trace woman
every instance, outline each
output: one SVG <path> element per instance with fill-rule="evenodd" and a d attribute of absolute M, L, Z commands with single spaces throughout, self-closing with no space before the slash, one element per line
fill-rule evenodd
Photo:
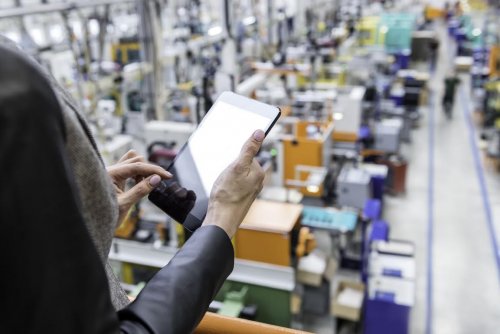
<path fill-rule="evenodd" d="M 1 333 L 189 333 L 196 327 L 214 296 L 233 268 L 234 255 L 230 240 L 262 186 L 263 172 L 254 158 L 264 138 L 263 131 L 256 131 L 242 149 L 240 157 L 221 174 L 212 191 L 207 217 L 203 224 L 165 268 L 152 278 L 134 302 L 130 304 L 107 263 L 107 258 L 114 230 L 124 217 L 131 206 L 157 186 L 161 179 L 172 177 L 161 168 L 146 163 L 142 157 L 130 152 L 116 165 L 106 171 L 84 119 L 67 93 L 31 59 L 3 38 L 0 43 L 0 221 L 3 228 L 1 247 L 3 303 L 7 306 L 0 327 Z M 136 186 L 126 191 L 123 186 L 128 178 L 136 179 Z"/>

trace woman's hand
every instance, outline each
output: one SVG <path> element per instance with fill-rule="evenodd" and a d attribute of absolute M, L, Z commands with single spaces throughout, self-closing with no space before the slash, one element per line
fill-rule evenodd
<path fill-rule="evenodd" d="M 264 178 L 264 171 L 254 158 L 258 152 L 264 139 L 265 135 L 263 131 L 257 130 L 247 141 L 243 147 L 239 156 L 219 177 L 212 188 L 207 215 L 204 221 L 203 225 L 216 225 L 220 227 L 232 238 L 258 194 L 262 190 Z"/>
<path fill-rule="evenodd" d="M 150 163 L 145 160 L 143 156 L 138 155 L 135 151 L 131 150 L 122 157 L 117 164 L 107 167 L 107 171 L 111 178 L 116 192 L 119 208 L 119 218 L 116 226 L 119 226 L 127 215 L 131 207 L 148 194 L 160 183 L 162 179 L 167 179 L 173 176 L 161 167 Z M 129 179 L 134 179 L 136 184 L 131 188 L 126 191 L 126 181 Z"/>

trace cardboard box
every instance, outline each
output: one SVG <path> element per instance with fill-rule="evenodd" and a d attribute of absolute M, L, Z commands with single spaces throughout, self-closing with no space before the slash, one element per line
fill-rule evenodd
<path fill-rule="evenodd" d="M 327 260 L 327 264 L 324 274 L 323 272 L 323 276 L 327 281 L 331 282 L 338 268 L 338 264 L 337 261 L 330 257 Z"/>
<path fill-rule="evenodd" d="M 471 57 L 456 57 L 455 60 L 455 67 L 456 71 L 463 72 L 469 72 L 473 64 L 473 58 Z"/>
<path fill-rule="evenodd" d="M 323 278 L 330 282 L 336 271 L 338 266 L 336 261 L 317 250 L 308 255 L 301 258 L 300 259 L 297 266 L 296 277 L 298 283 L 316 287 L 320 286 Z"/>
<path fill-rule="evenodd" d="M 302 297 L 299 295 L 295 293 L 292 293 L 291 298 L 291 312 L 293 315 L 297 315 L 300 314 L 302 305 Z"/>
<path fill-rule="evenodd" d="M 363 283 L 348 281 L 340 281 L 337 288 L 336 292 L 331 304 L 331 312 L 333 316 L 344 319 L 352 321 L 359 321 L 361 317 L 361 314 L 364 296 L 365 287 Z M 347 304 L 344 297 L 349 297 L 348 294 L 355 298 L 349 298 L 351 302 Z"/>

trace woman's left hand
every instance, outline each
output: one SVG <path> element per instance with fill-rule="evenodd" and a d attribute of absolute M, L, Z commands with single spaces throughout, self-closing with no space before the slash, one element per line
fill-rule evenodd
<path fill-rule="evenodd" d="M 111 178 L 116 192 L 119 208 L 119 218 L 117 224 L 118 227 L 127 215 L 130 208 L 159 185 L 162 179 L 167 179 L 173 176 L 161 167 L 150 163 L 145 160 L 143 156 L 138 155 L 135 151 L 131 150 L 120 159 L 117 164 L 107 167 L 107 171 Z M 134 179 L 136 184 L 130 189 L 125 189 L 127 179 Z"/>

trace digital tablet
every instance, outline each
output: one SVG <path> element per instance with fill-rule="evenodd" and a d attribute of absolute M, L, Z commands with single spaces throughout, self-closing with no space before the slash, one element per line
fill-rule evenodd
<path fill-rule="evenodd" d="M 230 165 L 238 156 L 245 142 L 257 129 L 261 129 L 267 134 L 279 118 L 280 114 L 279 108 L 269 105 L 229 92 L 224 92 L 219 97 L 204 118 L 196 130 L 190 137 L 167 170 L 173 174 L 173 179 L 165 180 L 154 190 L 150 194 L 148 199 L 178 222 L 184 225 L 188 230 L 193 231 L 200 227 L 207 213 L 208 203 L 213 184 L 224 169 Z"/>

